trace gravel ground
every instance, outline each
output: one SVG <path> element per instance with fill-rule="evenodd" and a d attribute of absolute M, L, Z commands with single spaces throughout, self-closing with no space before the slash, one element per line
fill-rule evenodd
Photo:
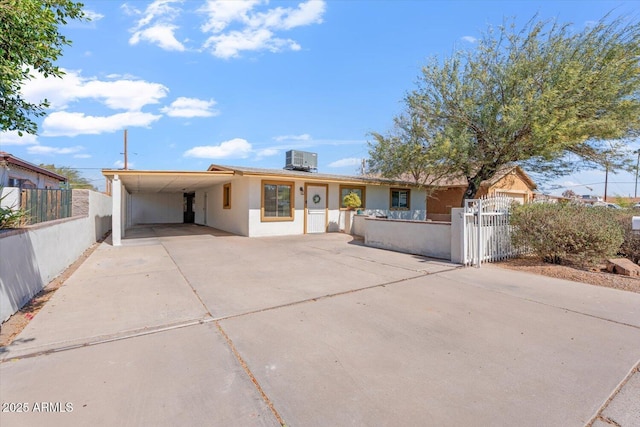
<path fill-rule="evenodd" d="M 598 286 L 602 286 L 632 292 L 640 293 L 640 278 L 625 276 L 607 272 L 604 265 L 598 266 L 591 269 L 585 269 L 573 266 L 558 265 L 545 263 L 538 259 L 533 257 L 520 258 L 512 259 L 494 264 L 500 267 L 532 273 L 557 278 L 580 282 Z"/>

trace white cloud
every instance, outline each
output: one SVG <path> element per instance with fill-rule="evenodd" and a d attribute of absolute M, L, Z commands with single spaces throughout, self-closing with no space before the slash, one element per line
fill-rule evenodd
<path fill-rule="evenodd" d="M 212 109 L 216 103 L 214 100 L 202 100 L 194 98 L 179 97 L 167 107 L 163 107 L 160 111 L 171 117 L 180 117 L 184 118 L 199 117 L 210 117 L 218 115 L 218 111 Z"/>
<path fill-rule="evenodd" d="M 279 37 L 276 32 L 287 31 L 297 27 L 322 23 L 322 17 L 326 9 L 326 3 L 322 0 L 311 0 L 299 3 L 296 7 L 268 7 L 269 2 L 265 0 L 238 0 L 234 1 L 222 0 L 208 0 L 197 11 L 205 16 L 205 21 L 200 28 L 203 33 L 209 35 L 201 46 L 216 57 L 227 59 L 237 57 L 244 51 L 263 51 L 278 52 L 288 50 L 296 51 L 301 50 L 301 45 L 292 39 Z M 155 19 L 173 23 L 177 14 L 169 11 L 161 15 L 154 15 L 145 25 Z"/>
<path fill-rule="evenodd" d="M 42 126 L 44 130 L 43 136 L 75 136 L 83 134 L 99 134 L 107 132 L 112 132 L 129 127 L 147 127 L 162 116 L 141 112 L 128 112 L 116 114 L 109 116 L 88 116 L 83 113 L 72 113 L 64 111 L 60 111 L 52 113 L 45 118 Z"/>
<path fill-rule="evenodd" d="M 322 23 L 322 15 L 325 13 L 326 5 L 324 1 L 316 1 L 312 0 L 299 4 L 296 9 L 278 7 L 263 13 L 258 13 L 248 18 L 249 25 L 256 27 L 262 27 L 288 30 L 296 27 Z"/>
<path fill-rule="evenodd" d="M 184 154 L 185 157 L 191 157 L 211 159 L 236 158 L 247 158 L 252 152 L 252 145 L 244 139 L 239 138 L 235 138 L 229 141 L 225 141 L 218 145 L 204 146 L 197 146 L 187 150 Z"/>
<path fill-rule="evenodd" d="M 265 148 L 267 149 L 263 149 L 257 150 L 255 151 L 257 159 L 261 159 L 261 158 L 273 156 L 278 154 L 280 151 L 279 149 L 271 148 Z"/>
<path fill-rule="evenodd" d="M 274 140 L 279 141 L 307 141 L 311 140 L 311 136 L 308 134 L 301 134 L 299 135 L 285 135 L 273 137 Z"/>
<path fill-rule="evenodd" d="M 477 40 L 478 39 L 472 36 L 463 36 L 461 39 L 466 42 L 471 43 L 476 43 Z"/>
<path fill-rule="evenodd" d="M 179 26 L 172 24 L 182 11 L 173 5 L 177 3 L 183 3 L 183 0 L 155 0 L 147 6 L 145 10 L 141 11 L 129 5 L 125 4 L 121 8 L 129 15 L 138 16 L 139 18 L 135 26 L 131 29 L 132 35 L 128 42 L 132 45 L 136 45 L 141 41 L 145 41 L 158 46 L 163 49 L 167 50 L 184 51 L 186 47 L 176 38 L 175 33 L 179 28 Z"/>
<path fill-rule="evenodd" d="M 216 57 L 223 58 L 237 57 L 242 51 L 256 51 L 267 50 L 273 52 L 288 50 L 300 50 L 301 46 L 294 40 L 279 37 L 275 32 L 291 30 L 298 27 L 321 23 L 326 9 L 325 0 L 310 0 L 300 3 L 295 7 L 268 7 L 268 0 L 206 0 L 203 6 L 194 10 L 204 16 L 204 23 L 199 27 L 206 39 L 202 46 Z M 177 36 L 181 28 L 178 21 L 185 7 L 190 7 L 192 3 L 181 0 L 155 0 L 142 11 L 127 3 L 121 7 L 128 16 L 135 16 L 137 20 L 130 30 L 132 34 L 128 43 L 135 45 L 141 42 L 147 42 L 165 50 L 184 51 L 189 48 Z"/>
<path fill-rule="evenodd" d="M 142 41 L 146 41 L 152 44 L 155 44 L 162 49 L 170 51 L 182 51 L 186 50 L 185 46 L 177 40 L 174 33 L 178 28 L 177 26 L 168 24 L 158 24 L 135 32 L 131 37 L 129 41 L 130 45 L 135 45 Z"/>
<path fill-rule="evenodd" d="M 357 166 L 361 165 L 362 160 L 359 158 L 345 158 L 330 163 L 329 162 L 328 167 L 335 168 L 339 168 L 353 166 Z"/>
<path fill-rule="evenodd" d="M 55 147 L 40 145 L 34 145 L 27 148 L 27 152 L 30 154 L 51 155 L 56 154 L 68 154 L 77 153 L 85 148 L 81 146 L 67 147 Z"/>
<path fill-rule="evenodd" d="M 45 98 L 49 100 L 53 111 L 43 120 L 42 127 L 43 131 L 42 136 L 74 136 L 82 134 L 98 134 L 136 126 L 147 127 L 162 116 L 140 111 L 145 106 L 159 103 L 161 99 L 167 96 L 169 89 L 164 85 L 137 79 L 131 76 L 111 75 L 109 80 L 101 80 L 95 77 L 84 77 L 79 70 L 63 70 L 67 73 L 61 78 L 45 78 L 41 75 L 37 75 L 23 86 L 23 94 L 28 101 L 37 102 Z M 98 116 L 88 116 L 83 113 L 67 111 L 76 103 L 87 99 L 96 101 L 111 110 L 125 110 L 120 114 Z"/>
<path fill-rule="evenodd" d="M 124 161 L 122 160 L 116 160 L 113 164 L 115 167 L 120 169 L 124 168 Z M 134 163 L 130 162 L 127 163 L 127 168 L 129 169 L 134 167 Z"/>
<path fill-rule="evenodd" d="M 93 157 L 89 154 L 76 154 L 72 157 L 82 159 L 88 158 L 90 158 Z"/>
<path fill-rule="evenodd" d="M 267 50 L 271 52 L 278 52 L 288 48 L 291 50 L 300 50 L 300 46 L 295 41 L 288 39 L 287 40 L 273 37 L 273 33 L 269 30 L 265 28 L 252 29 L 246 28 L 241 31 L 234 31 L 224 34 L 211 36 L 204 44 L 204 48 L 209 49 L 214 56 L 225 59 L 238 57 L 241 51 L 252 51 Z"/>
<path fill-rule="evenodd" d="M 83 99 L 94 99 L 113 109 L 121 109 L 129 111 L 136 111 L 149 104 L 156 104 L 168 94 L 168 88 L 161 84 L 138 80 L 127 79 L 111 81 L 104 81 L 91 77 L 81 77 L 81 71 L 63 70 L 67 73 L 61 78 L 45 78 L 41 75 L 37 75 L 23 86 L 22 92 L 26 99 L 33 103 L 45 98 L 49 100 L 53 109 L 66 109 L 70 103 Z"/>
<path fill-rule="evenodd" d="M 104 18 L 104 15 L 97 12 L 90 10 L 86 9 L 82 12 L 84 12 L 85 16 L 91 20 L 91 22 L 95 22 L 100 20 Z"/>
<path fill-rule="evenodd" d="M 262 2 L 259 0 L 228 1 L 222 0 L 208 0 L 203 7 L 197 11 L 207 15 L 206 23 L 201 26 L 202 32 L 213 32 L 217 33 L 222 31 L 231 23 L 235 21 L 241 22 L 246 21 L 247 14 L 256 6 Z"/>
<path fill-rule="evenodd" d="M 7 131 L 3 132 L 0 132 L 0 149 L 6 145 L 27 145 L 38 144 L 37 136 L 35 135 L 25 133 L 21 136 L 19 136 L 17 131 Z"/>

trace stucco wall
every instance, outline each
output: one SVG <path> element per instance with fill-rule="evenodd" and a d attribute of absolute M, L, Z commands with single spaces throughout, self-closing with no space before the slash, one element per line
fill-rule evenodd
<path fill-rule="evenodd" d="M 351 227 L 350 234 L 355 236 L 364 237 L 366 228 L 366 219 L 370 217 L 367 215 L 354 215 L 352 221 Z"/>
<path fill-rule="evenodd" d="M 20 195 L 21 197 L 20 189 L 16 187 L 2 187 L 0 190 L 0 207 L 14 209 L 18 209 L 20 205 Z"/>
<path fill-rule="evenodd" d="M 464 208 L 453 208 L 451 214 L 451 261 L 456 263 L 463 264 L 465 263 L 464 254 Z"/>
<path fill-rule="evenodd" d="M 10 165 L 8 171 L 4 168 L 0 167 L 0 170 L 2 178 L 1 186 L 8 186 L 10 178 L 19 179 L 26 179 L 36 185 L 36 188 L 42 188 L 59 189 L 61 184 L 58 180 L 43 174 L 15 165 Z"/>
<path fill-rule="evenodd" d="M 451 259 L 451 224 L 417 221 L 391 220 L 369 218 L 365 220 L 365 229 L 364 233 L 365 245 L 373 247 L 449 260 Z"/>
<path fill-rule="evenodd" d="M 215 185 L 207 190 L 207 225 L 216 228 L 236 234 L 245 236 L 249 235 L 248 225 L 249 207 L 249 180 L 236 178 L 227 182 Z M 223 185 L 231 183 L 231 209 L 223 209 Z"/>
<path fill-rule="evenodd" d="M 465 188 L 459 187 L 453 187 L 455 188 L 443 189 L 434 191 L 429 197 L 427 202 L 428 206 L 427 210 L 429 214 L 450 214 L 452 208 L 461 207 L 461 203 Z"/>
<path fill-rule="evenodd" d="M 300 194 L 299 188 L 304 186 L 304 181 L 298 180 L 277 180 L 284 182 L 292 182 L 294 195 L 294 217 L 293 221 L 268 221 L 262 222 L 261 215 L 262 179 L 258 178 L 250 178 L 248 192 L 249 196 L 248 200 L 249 204 L 248 208 L 249 216 L 248 220 L 250 237 L 289 235 L 304 234 L 304 195 Z"/>
<path fill-rule="evenodd" d="M 41 223 L 21 229 L 0 232 L 0 321 L 4 321 L 19 309 L 53 279 L 76 260 L 84 251 L 107 232 L 111 225 L 111 197 L 88 190 L 73 190 L 78 191 L 87 191 L 86 198 L 89 204 L 88 215 L 69 218 Z"/>
<path fill-rule="evenodd" d="M 299 192 L 300 187 L 305 188 L 305 180 L 287 181 L 293 183 L 295 212 L 293 221 L 261 222 L 261 206 L 262 178 L 250 178 L 242 181 L 248 184 L 247 190 L 248 198 L 248 216 L 249 237 L 303 234 L 305 225 L 305 196 Z M 421 212 L 395 211 L 390 213 L 389 209 L 390 195 L 390 186 L 368 185 L 366 189 L 366 207 L 369 212 L 384 212 L 390 215 L 407 216 L 417 219 L 425 219 L 424 209 L 426 194 L 423 190 L 411 189 L 411 208 L 415 206 L 421 208 Z M 339 183 L 330 183 L 327 188 L 328 213 L 327 228 L 329 232 L 336 232 L 345 229 L 345 221 L 346 211 L 341 209 L 340 187 Z"/>
<path fill-rule="evenodd" d="M 132 225 L 139 224 L 164 223 L 182 223 L 184 219 L 183 210 L 183 193 L 132 193 L 130 199 L 131 211 L 131 221 Z"/>
<path fill-rule="evenodd" d="M 207 225 L 206 212 L 206 208 L 207 208 L 205 203 L 208 198 L 208 191 L 199 190 L 195 192 L 193 205 L 194 215 L 194 221 L 196 224 Z"/>
<path fill-rule="evenodd" d="M 476 197 L 477 198 L 498 193 L 505 194 L 525 202 L 533 200 L 533 191 L 518 173 L 509 173 L 490 186 L 483 185 L 477 192 Z M 466 188 L 460 187 L 453 187 L 436 190 L 428 197 L 428 214 L 451 214 L 451 208 L 459 208 Z M 430 218 L 439 218 L 435 215 L 429 215 Z"/>

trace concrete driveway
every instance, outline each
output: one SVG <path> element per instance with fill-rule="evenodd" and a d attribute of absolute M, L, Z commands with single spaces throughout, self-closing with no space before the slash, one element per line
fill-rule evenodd
<path fill-rule="evenodd" d="M 198 226 L 152 226 L 133 229 L 120 248 L 103 243 L 59 290 L 10 347 L 0 348 L 0 398 L 4 410 L 28 409 L 30 413 L 0 412 L 2 427 L 37 425 L 118 425 L 286 426 L 456 425 L 581 426 L 590 423 L 640 360 L 640 295 L 490 267 L 464 269 L 446 262 L 364 247 L 346 234 L 333 234 L 249 239 Z M 607 406 L 613 420 L 624 426 L 640 425 L 640 404 L 634 388 L 640 375 L 635 375 L 617 396 L 630 402 Z M 594 425 L 607 426 L 601 418 Z"/>

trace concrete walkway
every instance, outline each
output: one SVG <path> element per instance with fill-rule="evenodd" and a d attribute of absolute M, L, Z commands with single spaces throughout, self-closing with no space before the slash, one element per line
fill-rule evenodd
<path fill-rule="evenodd" d="M 256 426 L 431 425 L 608 426 L 610 421 L 625 427 L 640 425 L 640 375 L 636 370 L 640 355 L 640 295 L 506 270 L 488 265 L 480 269 L 464 269 L 450 263 L 364 247 L 343 234 L 248 239 L 197 226 L 156 226 L 134 228 L 119 248 L 103 243 L 56 293 L 11 346 L 0 348 L 0 399 L 7 409 L 29 408 L 29 413 L 0 413 L 1 426 L 58 425 L 149 425 Z"/>

